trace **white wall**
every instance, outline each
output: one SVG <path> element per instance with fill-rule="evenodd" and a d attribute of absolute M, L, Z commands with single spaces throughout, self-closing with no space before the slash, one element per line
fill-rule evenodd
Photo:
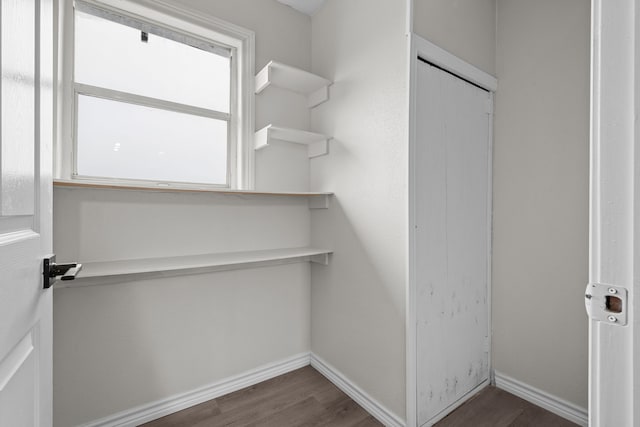
<path fill-rule="evenodd" d="M 256 98 L 256 128 L 272 123 L 320 131 L 334 136 L 330 155 L 308 161 L 304 147 L 274 146 L 256 153 L 258 189 L 303 190 L 310 189 L 337 193 L 330 210 L 307 211 L 306 201 L 232 196 L 56 189 L 54 194 L 55 248 L 59 259 L 100 260 L 313 244 L 335 250 L 330 267 L 312 265 L 312 289 L 308 265 L 300 264 L 77 289 L 58 289 L 54 296 L 54 409 L 56 426 L 73 425 L 204 385 L 263 364 L 310 349 L 401 418 L 405 411 L 405 296 L 407 247 L 407 68 L 404 7 L 394 0 L 378 0 L 374 8 L 367 0 L 329 0 L 312 20 L 272 0 L 172 0 L 256 31 L 256 71 L 272 59 L 314 71 L 335 81 L 329 101 L 308 113 L 303 98 L 272 87 Z M 582 309 L 582 293 L 586 280 L 588 116 L 588 51 L 589 11 L 588 0 L 498 1 L 497 62 L 495 43 L 495 3 L 491 0 L 415 0 L 414 28 L 419 34 L 486 71 L 497 72 L 500 81 L 496 109 L 494 204 L 494 364 L 499 371 L 570 401 L 586 405 L 586 321 Z"/>
<path fill-rule="evenodd" d="M 496 4 L 495 0 L 413 0 L 413 31 L 433 43 L 490 74 L 495 75 L 495 56 Z"/>
<path fill-rule="evenodd" d="M 54 293 L 54 424 L 60 427 L 75 425 L 199 387 L 280 359 L 310 350 L 310 268 L 306 263 L 282 266 L 142 281 L 91 288 L 58 289 Z M 54 189 L 54 248 L 59 260 L 95 261 L 285 247 L 306 246 L 310 243 L 310 214 L 305 199 L 93 190 Z M 219 0 L 215 2 L 174 0 L 256 32 L 256 72 L 272 58 L 302 68 L 310 68 L 310 18 L 272 0 Z M 272 190 L 308 190 L 309 161 L 304 147 L 281 145 L 257 152 L 257 188 Z M 256 98 L 256 128 L 271 122 L 306 129 L 310 120 L 304 97 L 271 88 Z"/>
<path fill-rule="evenodd" d="M 310 350 L 309 264 L 292 264 L 282 266 L 187 276 L 81 288 L 56 289 L 54 293 L 54 400 L 55 426 L 71 426 L 182 392 L 189 391 L 235 374 Z M 192 194 L 163 194 L 152 192 L 55 188 L 54 197 L 54 246 L 59 260 L 92 261 L 304 246 L 309 245 L 310 215 L 306 199 Z"/>
<path fill-rule="evenodd" d="M 374 8 L 368 0 L 330 0 L 312 19 L 313 71 L 334 81 L 328 102 L 312 110 L 312 129 L 334 136 L 329 155 L 315 160 L 311 165 L 311 189 L 335 191 L 335 197 L 330 210 L 312 212 L 312 244 L 331 247 L 335 252 L 329 267 L 320 270 L 312 265 L 312 351 L 337 369 L 376 400 L 401 417 L 405 414 L 405 302 L 407 227 L 407 43 L 405 35 L 405 10 L 402 3 L 395 0 L 377 0 Z"/>
<path fill-rule="evenodd" d="M 173 3 L 187 6 L 254 31 L 256 39 L 256 72 L 271 60 L 276 60 L 309 71 L 311 63 L 310 43 L 310 18 L 274 0 L 168 0 Z M 256 189 L 270 191 L 280 190 L 307 191 L 309 183 L 309 163 L 306 146 L 277 142 L 271 146 L 256 152 Z M 307 129 L 309 124 L 309 111 L 306 106 L 306 98 L 288 91 L 276 88 L 269 88 L 256 97 L 256 131 L 271 123 L 294 128 Z"/>
<path fill-rule="evenodd" d="M 143 280 L 120 285 L 110 285 L 58 290 L 54 293 L 54 426 L 73 426 L 177 394 L 194 390 L 212 383 L 309 350 L 309 265 L 304 263 L 290 265 L 188 276 L 173 279 Z"/>
<path fill-rule="evenodd" d="M 588 206 L 590 6 L 588 0 L 498 0 L 497 73 L 499 84 L 496 100 L 494 162 L 494 233 L 493 288 L 494 368 L 500 372 L 583 407 L 587 407 L 587 318 L 584 310 L 583 295 L 587 280 Z"/>

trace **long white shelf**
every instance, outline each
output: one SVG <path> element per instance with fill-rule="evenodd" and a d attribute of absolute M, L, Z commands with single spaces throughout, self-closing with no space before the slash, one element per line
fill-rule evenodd
<path fill-rule="evenodd" d="M 329 150 L 329 141 L 331 137 L 322 134 L 290 128 L 279 127 L 273 125 L 269 125 L 255 132 L 254 141 L 254 145 L 256 150 L 262 149 L 268 146 L 272 140 L 284 141 L 308 146 L 308 157 L 312 158 L 328 154 Z"/>
<path fill-rule="evenodd" d="M 307 247 L 207 254 L 184 256 L 83 263 L 83 267 L 74 281 L 56 281 L 55 288 L 62 288 L 121 283 L 141 279 L 172 277 L 186 275 L 278 265 L 300 262 L 311 262 L 328 265 L 331 250 Z"/>
<path fill-rule="evenodd" d="M 53 183 L 54 187 L 74 189 L 97 189 L 101 190 L 148 191 L 171 193 L 188 192 L 188 193 L 233 195 L 254 197 L 252 196 L 265 196 L 284 197 L 307 198 L 310 209 L 319 209 L 328 208 L 333 193 L 329 192 L 270 192 L 251 190 L 218 189 L 212 188 L 192 188 L 166 187 L 156 186 L 152 184 L 112 184 L 99 181 L 81 180 L 66 180 L 56 179 Z"/>
<path fill-rule="evenodd" d="M 329 98 L 329 87 L 332 83 L 331 81 L 304 70 L 274 61 L 271 61 L 255 76 L 255 93 L 258 94 L 271 85 L 296 92 L 306 96 L 308 101 L 308 107 L 312 108 L 328 100 Z"/>

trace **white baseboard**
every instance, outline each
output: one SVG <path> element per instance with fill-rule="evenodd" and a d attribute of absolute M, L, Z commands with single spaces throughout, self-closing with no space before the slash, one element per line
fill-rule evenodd
<path fill-rule="evenodd" d="M 82 425 L 81 427 L 134 427 L 139 425 L 204 402 L 278 376 L 310 364 L 310 353 L 304 353 L 245 372 L 208 385 L 195 390 L 179 394 L 154 402 L 129 409 Z"/>
<path fill-rule="evenodd" d="M 588 411 L 581 407 L 565 400 L 533 387 L 499 372 L 495 372 L 495 386 L 532 403 L 582 426 L 588 426 Z"/>
<path fill-rule="evenodd" d="M 361 406 L 370 414 L 387 427 L 404 427 L 405 423 L 401 418 L 380 404 L 341 373 L 317 356 L 311 353 L 311 366 L 318 371 L 330 381 Z"/>
<path fill-rule="evenodd" d="M 401 418 L 380 404 L 329 364 L 313 354 L 304 353 L 236 375 L 189 392 L 179 394 L 154 402 L 136 407 L 84 424 L 78 427 L 134 427 L 139 425 L 241 389 L 278 376 L 310 364 L 324 376 L 373 416 L 387 427 L 404 427 L 405 423 Z"/>
<path fill-rule="evenodd" d="M 436 415 L 424 424 L 422 425 L 427 427 L 435 425 L 437 423 L 453 412 L 491 384 L 490 379 L 486 379 L 481 383 L 459 399 Z"/>

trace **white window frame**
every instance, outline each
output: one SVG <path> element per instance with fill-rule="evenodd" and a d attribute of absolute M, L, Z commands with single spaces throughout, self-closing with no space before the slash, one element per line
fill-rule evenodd
<path fill-rule="evenodd" d="M 254 159 L 253 140 L 254 118 L 254 79 L 255 37 L 254 32 L 191 9 L 170 4 L 160 0 L 81 0 L 84 4 L 184 35 L 230 49 L 232 53 L 231 102 L 229 116 L 229 146 L 228 185 L 199 184 L 163 181 L 132 180 L 113 177 L 104 178 L 84 177 L 75 174 L 77 149 L 75 138 L 77 103 L 77 94 L 89 90 L 88 95 L 96 96 L 103 89 L 87 87 L 74 81 L 74 0 L 64 0 L 60 2 L 58 50 L 59 54 L 58 81 L 61 86 L 61 95 L 56 102 L 59 113 L 55 162 L 55 178 L 61 180 L 74 180 L 91 183 L 126 185 L 141 187 L 156 186 L 178 189 L 211 188 L 225 188 L 249 190 L 254 188 Z M 136 100 L 145 105 L 163 107 L 155 104 L 167 104 L 174 112 L 177 104 L 126 93 L 127 100 Z M 192 112 L 202 116 L 205 110 L 194 107 Z M 110 99 L 118 95 L 117 91 L 107 90 Z"/>

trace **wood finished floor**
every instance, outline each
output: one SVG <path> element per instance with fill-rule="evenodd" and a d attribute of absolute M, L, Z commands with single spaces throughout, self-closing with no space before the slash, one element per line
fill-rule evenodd
<path fill-rule="evenodd" d="M 144 427 L 195 427 L 246 426 L 294 427 L 303 426 L 361 427 L 382 427 L 379 422 L 314 369 L 308 366 L 275 378 L 217 398 L 145 424 Z M 434 426 L 436 427 L 575 427 L 576 425 L 547 411 L 499 389 L 488 387 L 467 402 Z"/>
<path fill-rule="evenodd" d="M 261 426 L 284 427 L 304 426 L 381 427 L 380 423 L 346 395 L 311 367 L 308 366 L 283 375 L 192 407 L 145 424 L 144 427 L 206 427 L 229 426 Z"/>
<path fill-rule="evenodd" d="M 569 421 L 509 393 L 494 387 L 488 387 L 479 393 L 435 425 L 434 427 L 465 427 L 469 426 L 478 427 L 574 427 L 578 425 Z"/>

